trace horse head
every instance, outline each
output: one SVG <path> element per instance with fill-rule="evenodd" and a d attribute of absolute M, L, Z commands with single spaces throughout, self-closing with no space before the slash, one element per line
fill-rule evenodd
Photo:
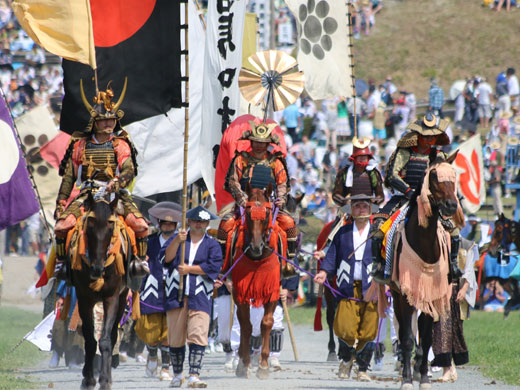
<path fill-rule="evenodd" d="M 300 215 L 300 205 L 304 197 L 304 193 L 300 193 L 293 197 L 293 196 L 289 194 L 287 198 L 286 206 L 285 207 L 286 209 L 294 220 L 296 225 L 300 224 L 299 223 Z"/>
<path fill-rule="evenodd" d="M 265 190 L 256 188 L 252 188 L 248 182 L 246 189 L 248 200 L 245 209 L 245 221 L 246 239 L 245 246 L 249 246 L 248 255 L 251 259 L 260 259 L 264 258 L 269 250 L 269 243 L 265 241 L 268 239 L 268 230 L 271 220 L 271 214 L 272 206 L 269 199 L 273 189 L 270 183 Z"/>
<path fill-rule="evenodd" d="M 419 210 L 419 224 L 425 228 L 428 224 L 428 217 L 432 216 L 432 209 L 435 208 L 442 217 L 453 217 L 453 220 L 458 227 L 464 226 L 464 215 L 457 196 L 456 175 L 455 170 L 451 164 L 456 159 L 457 152 L 446 160 L 442 159 L 435 160 L 426 173 L 420 193 L 417 199 Z"/>
<path fill-rule="evenodd" d="M 489 244 L 488 251 L 493 257 L 497 256 L 499 251 L 504 249 L 508 250 L 509 246 L 513 241 L 513 236 L 516 236 L 517 230 L 517 222 L 511 220 L 505 217 L 502 212 L 496 221 L 495 221 L 493 230 L 491 240 Z"/>
<path fill-rule="evenodd" d="M 109 250 L 109 246 L 113 233 L 116 220 L 116 211 L 118 200 L 118 195 L 114 193 L 114 198 L 110 201 L 103 196 L 99 197 L 94 197 L 90 191 L 84 205 L 86 213 L 86 228 L 85 230 L 86 236 L 87 256 L 89 263 L 91 279 L 95 280 L 101 277 L 104 271 L 104 263 Z"/>

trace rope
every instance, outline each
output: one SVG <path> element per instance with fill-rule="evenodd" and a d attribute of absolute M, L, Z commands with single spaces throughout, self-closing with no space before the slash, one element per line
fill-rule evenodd
<path fill-rule="evenodd" d="M 358 299 L 346 296 L 339 291 L 333 288 L 330 284 L 328 280 L 325 280 L 324 285 L 329 288 L 332 293 L 334 297 L 341 296 L 342 298 L 358 302 L 362 302 L 364 301 Z M 274 250 L 273 249 L 273 253 L 284 260 L 292 265 L 299 270 L 308 275 L 314 279 L 315 275 L 299 266 L 298 264 L 288 259 Z M 301 252 L 307 254 L 314 255 L 310 253 L 301 249 L 299 249 L 296 253 L 296 255 Z"/>

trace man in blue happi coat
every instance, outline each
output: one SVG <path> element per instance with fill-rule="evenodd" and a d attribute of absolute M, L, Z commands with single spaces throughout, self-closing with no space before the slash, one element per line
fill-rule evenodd
<path fill-rule="evenodd" d="M 185 343 L 189 348 L 189 369 L 188 388 L 204 388 L 208 385 L 199 378 L 205 348 L 208 344 L 208 333 L 210 321 L 211 301 L 214 283 L 222 267 L 222 252 L 218 242 L 205 233 L 210 220 L 218 218 L 200 205 L 191 210 L 186 215 L 189 227 L 188 233 L 180 228 L 178 234 L 169 242 L 164 252 L 164 258 L 165 266 L 168 270 L 165 282 L 168 331 L 168 340 L 174 375 L 170 387 L 181 387 L 184 381 L 183 368 L 185 357 Z M 185 263 L 181 265 L 181 244 L 185 240 Z M 183 299 L 179 300 L 179 280 L 183 275 Z"/>
<path fill-rule="evenodd" d="M 148 239 L 147 254 L 150 273 L 143 280 L 140 293 L 141 301 L 140 308 L 141 316 L 136 323 L 135 330 L 139 338 L 146 344 L 148 352 L 145 373 L 147 377 L 157 377 L 158 365 L 158 352 L 160 348 L 162 365 L 159 375 L 160 381 L 170 381 L 172 378 L 169 372 L 170 358 L 167 336 L 168 331 L 166 318 L 164 286 L 164 270 L 162 260 L 159 256 L 162 247 L 166 245 L 167 240 L 174 236 L 178 222 L 182 220 L 182 207 L 176 203 L 167 201 L 158 203 L 148 210 L 149 217 L 158 228 L 157 234 L 150 235 Z"/>
<path fill-rule="evenodd" d="M 364 302 L 363 297 L 372 281 L 371 271 L 372 267 L 371 242 L 369 238 L 371 207 L 372 198 L 362 194 L 350 196 L 351 206 L 351 216 L 346 225 L 339 229 L 327 251 L 319 272 L 315 277 L 315 282 L 322 284 L 327 278 L 332 279 L 335 275 L 337 287 L 341 295 L 336 298 L 339 302 L 334 322 L 334 331 L 340 340 L 340 349 L 339 353 L 340 363 L 338 375 L 343 378 L 349 378 L 355 356 L 359 368 L 357 380 L 362 381 L 370 381 L 367 371 L 372 356 L 374 345 L 372 341 L 376 336 L 378 328 L 378 317 L 376 304 L 372 302 Z"/>

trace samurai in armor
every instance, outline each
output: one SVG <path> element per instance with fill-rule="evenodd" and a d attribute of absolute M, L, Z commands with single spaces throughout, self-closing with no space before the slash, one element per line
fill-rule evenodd
<path fill-rule="evenodd" d="M 384 201 L 383 182 L 381 175 L 376 166 L 369 163 L 373 156 L 369 149 L 370 140 L 367 138 L 360 138 L 354 137 L 353 142 L 353 152 L 350 158 L 350 163 L 338 172 L 333 191 L 333 201 L 340 207 L 345 205 L 347 201 L 347 197 L 361 194 L 373 197 L 376 204 L 380 204 Z"/>
<path fill-rule="evenodd" d="M 400 139 L 394 152 L 390 158 L 386 171 L 384 184 L 392 190 L 393 196 L 381 210 L 374 216 L 372 244 L 372 253 L 374 264 L 372 274 L 377 282 L 387 284 L 389 280 L 385 279 L 384 270 L 385 265 L 381 253 L 384 235 L 380 228 L 383 223 L 396 211 L 408 201 L 409 201 L 421 185 L 426 171 L 430 164 L 435 160 L 439 153 L 437 147 L 450 144 L 449 136 L 445 133 L 448 123 L 445 119 L 439 119 L 431 113 L 427 113 L 424 117 L 411 123 L 407 127 L 408 132 Z M 457 279 L 462 275 L 456 263 L 459 244 L 459 231 L 450 220 L 445 220 L 443 226 L 450 232 L 451 238 L 450 273 L 452 278 Z"/>
<path fill-rule="evenodd" d="M 65 270 L 66 252 L 65 244 L 68 232 L 75 226 L 77 219 L 81 217 L 83 204 L 91 190 L 95 192 L 104 187 L 106 193 L 118 192 L 123 206 L 122 214 L 128 226 L 135 232 L 138 250 L 137 257 L 130 261 L 129 268 L 132 276 L 142 276 L 150 272 L 145 260 L 147 248 L 148 225 L 143 216 L 134 204 L 128 191 L 123 191 L 132 181 L 137 174 L 136 151 L 127 133 L 121 126 L 120 121 L 124 114 L 119 108 L 124 98 L 127 85 L 126 79 L 119 99 L 116 103 L 112 102 L 114 93 L 109 84 L 106 91 L 99 91 L 93 100 L 95 105 L 90 104 L 85 96 L 82 80 L 80 85 L 82 100 L 91 116 L 90 120 L 85 131 L 73 133 L 68 148 L 60 165 L 59 174 L 63 177 L 57 199 L 55 214 L 56 224 L 55 228 L 57 263 L 55 272 L 58 278 L 64 278 L 66 274 Z M 67 207 L 67 202 L 75 186 L 80 187 L 80 192 Z"/>
<path fill-rule="evenodd" d="M 276 221 L 287 234 L 288 258 L 295 258 L 298 230 L 293 219 L 285 209 L 286 203 L 290 188 L 285 160 L 281 153 L 270 153 L 269 148 L 271 143 L 279 145 L 278 136 L 272 133 L 277 124 L 255 123 L 250 121 L 251 129 L 244 132 L 241 139 L 251 141 L 251 152 L 245 152 L 237 153 L 230 166 L 226 177 L 224 189 L 231 193 L 236 202 L 234 210 L 224 215 L 221 220 L 217 239 L 225 252 L 228 235 L 232 233 L 233 227 L 239 212 L 239 207 L 245 207 L 247 200 L 247 195 L 245 191 L 248 182 L 252 188 L 267 188 L 268 184 L 272 184 L 275 195 L 274 205 L 279 209 Z"/>

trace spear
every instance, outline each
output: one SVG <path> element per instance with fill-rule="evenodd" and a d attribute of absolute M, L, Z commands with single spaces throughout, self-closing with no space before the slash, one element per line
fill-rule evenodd
<path fill-rule="evenodd" d="M 350 50 L 349 54 L 348 54 L 351 60 L 351 65 L 350 63 L 351 71 L 352 87 L 352 91 L 354 102 L 354 136 L 357 137 L 357 118 L 356 99 L 356 95 L 355 74 L 354 70 L 355 64 L 354 60 L 353 39 L 352 11 L 353 8 L 352 1 L 349 1 L 348 6 L 349 16 L 348 14 L 349 20 L 349 46 Z"/>
<path fill-rule="evenodd" d="M 189 131 L 189 45 L 188 22 L 188 0 L 184 4 L 184 36 L 185 50 L 184 48 L 185 56 L 185 101 L 184 105 L 185 109 L 185 119 L 184 142 L 183 178 L 182 209 L 182 229 L 186 231 L 187 191 L 187 175 L 188 153 Z M 182 303 L 184 292 L 184 277 L 180 277 L 179 284 L 179 294 L 178 298 Z M 184 240 L 181 244 L 181 251 L 180 264 L 184 266 L 185 260 L 185 254 L 186 244 Z"/>

